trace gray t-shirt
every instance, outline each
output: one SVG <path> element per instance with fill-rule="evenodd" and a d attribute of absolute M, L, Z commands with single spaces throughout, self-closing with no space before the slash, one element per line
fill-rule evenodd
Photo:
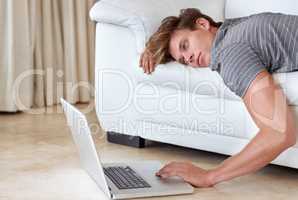
<path fill-rule="evenodd" d="M 239 96 L 243 97 L 250 84 L 261 71 L 266 70 L 270 73 L 276 73 L 298 71 L 298 16 L 275 13 L 262 13 L 243 18 L 227 19 L 223 23 L 216 34 L 211 53 L 211 62 L 209 66 L 212 70 L 216 70 L 223 79 L 224 83 L 234 92 Z"/>

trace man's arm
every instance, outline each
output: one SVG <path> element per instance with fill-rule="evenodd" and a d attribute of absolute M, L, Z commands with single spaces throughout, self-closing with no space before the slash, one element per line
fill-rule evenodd
<path fill-rule="evenodd" d="M 293 116 L 288 107 L 286 100 L 286 98 L 281 89 L 273 80 L 271 75 L 266 71 L 261 71 L 250 85 L 243 99 L 248 110 L 260 130 L 256 136 L 248 143 L 246 147 L 237 154 L 227 159 L 213 170 L 205 170 L 195 166 L 190 163 L 185 163 L 173 162 L 167 165 L 160 170 L 156 175 L 166 178 L 172 176 L 180 176 L 186 181 L 197 187 L 208 187 L 223 181 L 226 181 L 236 177 L 248 174 L 258 170 L 266 165 L 276 158 L 281 152 L 294 145 L 296 141 L 296 129 Z"/>
<path fill-rule="evenodd" d="M 286 98 L 281 89 L 274 81 L 272 77 L 267 71 L 262 71 L 254 80 L 249 87 L 243 99 L 248 110 L 257 125 L 260 129 L 258 133 L 242 151 L 226 160 L 218 167 L 210 172 L 211 179 L 213 184 L 256 171 L 263 167 L 272 161 L 282 152 L 296 143 L 296 130 L 293 115 L 289 109 L 286 100 Z"/>

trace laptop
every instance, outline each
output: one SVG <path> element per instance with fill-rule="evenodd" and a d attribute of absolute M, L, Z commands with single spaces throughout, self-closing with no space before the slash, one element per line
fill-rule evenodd
<path fill-rule="evenodd" d="M 193 187 L 178 177 L 173 177 L 165 179 L 158 178 L 155 174 L 163 165 L 157 161 L 145 161 L 121 163 L 101 163 L 101 162 L 97 153 L 88 123 L 84 114 L 82 114 L 79 110 L 63 99 L 61 99 L 61 102 L 68 126 L 70 127 L 73 139 L 78 149 L 82 166 L 90 177 L 94 180 L 97 185 L 106 195 L 109 199 L 124 199 L 145 197 L 164 196 L 172 195 L 189 194 L 193 193 Z"/>

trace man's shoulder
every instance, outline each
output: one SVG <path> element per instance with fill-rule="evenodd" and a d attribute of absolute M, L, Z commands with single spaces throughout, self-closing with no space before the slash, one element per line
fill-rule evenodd
<path fill-rule="evenodd" d="M 251 15 L 246 17 L 227 19 L 223 22 L 222 27 L 220 27 L 216 43 L 215 48 L 219 48 L 218 50 L 222 51 L 229 47 L 230 48 L 234 47 L 238 45 L 243 45 L 244 43 L 248 43 L 252 45 L 259 40 L 258 39 L 261 33 L 266 33 L 268 26 L 271 26 L 273 18 L 277 16 L 278 14 L 271 13 L 267 12 L 268 13 L 262 13 Z"/>

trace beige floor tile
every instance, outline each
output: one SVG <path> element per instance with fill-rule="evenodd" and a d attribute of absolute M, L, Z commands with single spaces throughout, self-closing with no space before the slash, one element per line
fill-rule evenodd
<path fill-rule="evenodd" d="M 49 200 L 60 199 L 70 200 L 78 199 L 105 199 L 105 197 L 92 181 L 80 167 L 78 156 L 60 107 L 54 107 L 47 109 L 48 113 L 38 114 L 28 114 L 24 113 L 10 114 L 0 114 L 0 200 L 27 200 L 32 199 Z M 198 199 L 210 200 L 233 199 L 268 199 L 272 200 L 283 199 L 298 199 L 298 170 L 289 168 L 271 165 L 266 167 L 257 173 L 235 179 L 231 181 L 219 184 L 212 188 L 202 189 L 196 189 L 194 195 L 189 195 L 166 197 L 152 198 L 155 199 Z M 93 128 L 93 136 L 96 142 L 96 146 L 103 162 L 107 162 L 133 160 L 159 160 L 164 163 L 174 160 L 190 160 L 201 167 L 210 168 L 214 167 L 226 158 L 226 156 L 207 152 L 158 143 L 153 143 L 149 146 L 143 149 L 139 149 L 113 144 L 107 143 L 102 130 L 96 129 L 97 121 L 95 112 L 87 113 L 88 119 Z M 87 105 L 79 105 L 81 109 Z"/>

